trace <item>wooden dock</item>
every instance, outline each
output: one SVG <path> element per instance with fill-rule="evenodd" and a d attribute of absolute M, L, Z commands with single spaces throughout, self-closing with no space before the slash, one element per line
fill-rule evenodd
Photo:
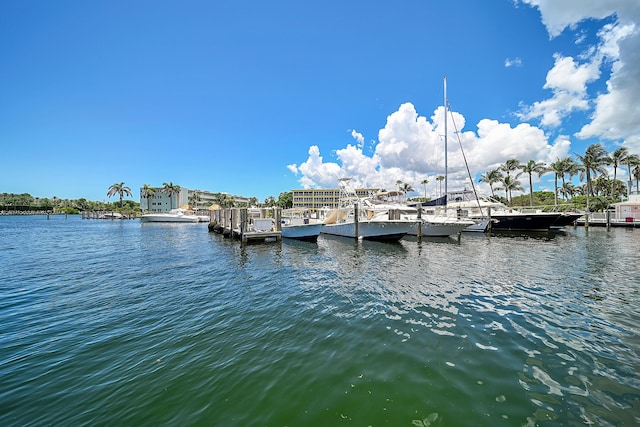
<path fill-rule="evenodd" d="M 137 212 L 125 212 L 121 213 L 113 211 L 82 211 L 81 214 L 82 219 L 107 219 L 112 220 L 119 219 L 135 219 L 139 216 Z"/>
<path fill-rule="evenodd" d="M 273 207 L 275 208 L 225 208 L 217 210 L 211 212 L 211 221 L 208 226 L 209 230 L 223 235 L 224 236 L 238 239 L 245 243 L 252 241 L 271 241 L 269 240 L 281 241 L 281 208 Z"/>

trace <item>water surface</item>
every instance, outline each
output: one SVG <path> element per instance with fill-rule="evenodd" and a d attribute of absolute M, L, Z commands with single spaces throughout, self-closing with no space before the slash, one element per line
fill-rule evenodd
<path fill-rule="evenodd" d="M 460 243 L 450 238 L 419 242 L 414 239 L 389 244 L 321 236 L 317 244 L 290 242 L 244 245 L 207 232 L 206 224 L 141 224 L 137 221 L 82 220 L 73 216 L 0 217 L 0 272 L 0 425 L 94 425 L 427 426 L 637 425 L 640 421 L 640 274 L 638 266 L 640 230 L 570 229 L 556 235 L 510 236 L 463 235 Z"/>

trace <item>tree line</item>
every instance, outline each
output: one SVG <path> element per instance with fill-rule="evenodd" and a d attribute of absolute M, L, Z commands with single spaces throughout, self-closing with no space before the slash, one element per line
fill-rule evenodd
<path fill-rule="evenodd" d="M 540 176 L 554 172 L 553 206 L 558 206 L 558 196 L 562 198 L 563 203 L 572 203 L 588 210 L 594 206 L 599 210 L 606 208 L 608 204 L 619 201 L 632 192 L 632 179 L 635 179 L 636 191 L 639 191 L 640 171 L 640 156 L 629 152 L 628 147 L 621 147 L 609 154 L 600 143 L 589 145 L 583 155 L 577 154 L 565 157 L 549 164 L 533 160 L 522 163 L 517 159 L 509 159 L 497 168 L 487 171 L 479 177 L 478 182 L 488 184 L 491 191 L 491 197 L 511 206 L 515 205 L 522 206 L 526 205 L 522 197 L 513 198 L 513 192 L 526 191 L 519 179 L 522 175 L 527 175 L 529 192 L 528 199 L 529 206 L 534 206 L 534 194 L 537 193 L 539 204 L 548 204 L 547 192 L 533 192 L 533 174 Z M 627 184 L 617 179 L 617 173 L 620 167 L 626 167 L 629 178 Z M 399 190 L 408 193 L 415 189 L 409 184 L 399 180 L 395 183 Z M 424 186 L 424 198 L 414 199 L 428 201 L 426 186 L 430 180 L 425 179 L 419 183 Z M 585 183 L 577 186 L 570 181 L 576 176 Z M 606 166 L 613 166 L 613 178 L 609 177 Z M 435 178 L 440 184 L 440 195 L 444 176 L 439 176 Z M 504 197 L 496 193 L 504 190 Z"/>
<path fill-rule="evenodd" d="M 600 198 L 598 206 L 622 200 L 622 197 L 628 197 L 632 190 L 632 179 L 636 180 L 636 189 L 640 178 L 640 156 L 630 153 L 626 147 L 621 147 L 609 154 L 600 143 L 589 145 L 583 155 L 577 154 L 565 157 L 549 164 L 530 160 L 525 164 L 516 159 L 509 159 L 499 167 L 486 172 L 479 178 L 479 182 L 487 183 L 490 187 L 492 196 L 496 197 L 495 191 L 504 191 L 506 200 L 509 205 L 513 205 L 512 192 L 517 191 L 526 191 L 518 178 L 524 174 L 528 177 L 529 199 L 529 205 L 533 206 L 533 191 L 532 178 L 535 173 L 539 177 L 548 173 L 554 173 L 554 205 L 557 206 L 559 195 L 565 203 L 576 197 L 585 197 L 587 211 L 591 206 L 591 201 L 595 198 Z M 629 180 L 627 184 L 617 179 L 618 168 L 627 167 Z M 578 176 L 583 185 L 574 185 L 571 181 L 574 176 Z M 609 177 L 606 166 L 613 166 L 613 178 Z"/>

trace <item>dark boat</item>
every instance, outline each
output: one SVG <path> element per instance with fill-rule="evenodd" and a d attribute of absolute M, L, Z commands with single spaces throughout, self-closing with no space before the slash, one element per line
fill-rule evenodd
<path fill-rule="evenodd" d="M 561 213 L 555 212 L 539 212 L 527 213 L 514 211 L 512 212 L 491 212 L 491 227 L 492 231 L 525 231 L 544 232 L 549 231 L 552 226 L 560 219 Z"/>
<path fill-rule="evenodd" d="M 561 212 L 557 220 L 552 224 L 551 228 L 556 229 L 575 224 L 578 219 L 585 215 L 584 213 L 576 212 Z"/>

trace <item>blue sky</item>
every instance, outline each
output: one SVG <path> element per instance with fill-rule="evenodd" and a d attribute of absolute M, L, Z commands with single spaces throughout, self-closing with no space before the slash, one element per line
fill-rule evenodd
<path fill-rule="evenodd" d="M 351 176 L 357 185 L 392 188 L 399 179 L 422 192 L 421 180 L 429 179 L 428 193 L 436 195 L 436 176 L 444 173 L 443 110 L 443 77 L 447 76 L 447 93 L 453 119 L 449 115 L 449 190 L 468 184 L 457 135 L 475 176 L 510 159 L 546 161 L 582 152 L 589 144 L 601 141 L 610 152 L 623 145 L 640 154 L 640 5 L 634 0 L 558 0 L 348 1 L 303 2 L 290 0 L 274 1 L 37 1 L 0 3 L 0 192 L 27 193 L 40 197 L 105 200 L 109 185 L 124 181 L 137 201 L 142 184 L 159 186 L 168 181 L 185 187 L 265 199 L 296 188 L 336 188 L 338 177 Z M 553 189 L 553 178 L 550 174 L 535 182 L 536 189 Z M 618 178 L 626 180 L 626 171 L 618 171 Z"/>

